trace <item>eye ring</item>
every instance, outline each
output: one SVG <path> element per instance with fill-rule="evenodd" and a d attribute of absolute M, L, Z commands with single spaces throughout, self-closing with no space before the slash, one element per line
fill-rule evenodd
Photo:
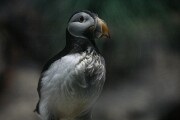
<path fill-rule="evenodd" d="M 82 16 L 79 18 L 79 22 L 82 23 L 84 21 L 84 17 Z"/>

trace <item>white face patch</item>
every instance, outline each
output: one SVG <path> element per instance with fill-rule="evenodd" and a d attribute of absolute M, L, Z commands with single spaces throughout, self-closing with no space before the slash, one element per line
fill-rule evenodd
<path fill-rule="evenodd" d="M 83 34 L 89 27 L 95 24 L 95 22 L 93 18 L 91 16 L 84 12 L 80 12 L 80 13 L 75 14 L 71 19 L 69 22 L 68 26 L 68 30 L 70 33 L 71 34 L 74 36 L 82 38 L 86 38 Z M 80 17 L 83 17 L 84 21 L 82 22 L 79 21 Z"/>

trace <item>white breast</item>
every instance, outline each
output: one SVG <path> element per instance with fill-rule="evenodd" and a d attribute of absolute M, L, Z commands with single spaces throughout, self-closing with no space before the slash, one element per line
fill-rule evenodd
<path fill-rule="evenodd" d="M 90 72 L 90 74 L 93 74 L 93 67 L 105 70 L 104 66 L 102 66 L 102 63 L 98 60 L 101 58 L 92 59 L 92 54 L 88 54 L 84 53 L 81 54 L 77 53 L 78 54 L 73 54 L 63 57 L 59 60 L 55 61 L 49 68 L 46 72 L 43 73 L 42 82 L 41 94 L 40 107 L 40 113 L 42 117 L 46 119 L 49 113 L 49 111 L 56 110 L 54 111 L 59 111 L 61 114 L 61 116 L 72 116 L 83 109 L 86 100 L 85 99 L 71 98 L 75 93 L 77 97 L 78 95 L 76 90 L 72 90 L 75 88 L 73 84 L 77 83 L 76 85 L 80 86 L 82 89 L 87 87 L 86 81 L 85 78 L 85 72 Z M 102 73 L 96 73 L 99 77 L 96 79 L 98 80 L 102 79 L 103 75 L 104 77 L 104 72 L 100 72 Z M 78 92 L 82 92 L 84 91 L 80 91 Z"/>
<path fill-rule="evenodd" d="M 45 73 L 43 73 L 44 78 L 43 76 L 42 81 L 43 86 L 47 86 L 53 84 L 53 85 L 60 84 L 64 82 L 66 82 L 66 80 L 70 73 L 71 72 L 73 71 L 75 67 L 78 63 L 78 62 L 84 57 L 79 54 L 72 54 L 74 55 L 70 55 L 63 57 L 59 60 L 55 61 Z"/>

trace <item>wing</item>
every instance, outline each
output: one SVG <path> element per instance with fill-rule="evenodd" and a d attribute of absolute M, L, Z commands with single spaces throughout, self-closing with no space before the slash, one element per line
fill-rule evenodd
<path fill-rule="evenodd" d="M 39 98 L 39 100 L 36 106 L 36 110 L 35 108 L 34 112 L 38 112 L 36 113 L 40 114 L 39 109 L 39 104 L 41 97 L 41 90 L 43 86 L 42 87 L 42 82 L 46 79 L 42 79 L 48 75 L 43 74 L 48 70 L 46 69 L 45 71 L 45 69 L 47 66 L 47 64 L 46 64 L 41 74 L 41 77 L 39 79 L 37 90 Z M 51 67 L 51 64 L 49 64 L 48 67 L 48 69 L 50 65 Z M 52 74 L 49 75 L 53 76 L 53 72 Z"/>
<path fill-rule="evenodd" d="M 40 93 L 42 86 L 42 78 L 44 77 L 43 73 L 46 72 L 53 62 L 54 62 L 59 59 L 60 59 L 68 53 L 67 49 L 64 49 L 56 55 L 50 59 L 49 60 L 44 66 L 42 71 L 41 74 L 40 78 L 39 79 L 37 90 L 39 98 L 39 100 L 34 111 L 35 113 L 36 111 L 39 115 L 39 104 L 41 97 L 41 91 Z"/>

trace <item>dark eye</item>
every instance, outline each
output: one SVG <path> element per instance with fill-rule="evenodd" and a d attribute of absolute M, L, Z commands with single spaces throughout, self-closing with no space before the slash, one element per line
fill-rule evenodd
<path fill-rule="evenodd" d="M 83 23 L 82 22 L 84 21 L 84 17 L 82 15 L 79 19 L 79 22 Z"/>

